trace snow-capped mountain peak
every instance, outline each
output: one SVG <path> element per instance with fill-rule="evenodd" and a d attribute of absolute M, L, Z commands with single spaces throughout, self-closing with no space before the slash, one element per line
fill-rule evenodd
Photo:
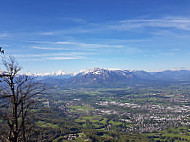
<path fill-rule="evenodd" d="M 59 71 L 54 74 L 59 75 L 65 75 L 66 73 L 62 71 L 62 69 L 59 70 Z"/>
<path fill-rule="evenodd" d="M 64 72 L 60 69 L 59 71 L 50 73 L 29 73 L 31 72 L 25 73 L 25 75 L 34 76 L 57 76 L 66 75 L 68 74 Z"/>
<path fill-rule="evenodd" d="M 89 74 L 90 73 L 96 75 L 101 74 L 104 69 L 98 68 L 94 68 L 83 72 L 82 74 Z"/>

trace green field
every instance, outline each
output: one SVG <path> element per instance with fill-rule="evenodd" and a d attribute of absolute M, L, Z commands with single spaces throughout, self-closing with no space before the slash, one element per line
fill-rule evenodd
<path fill-rule="evenodd" d="M 112 120 L 108 122 L 110 123 L 110 124 L 118 126 L 118 125 L 122 125 L 123 123 L 118 121 L 114 121 Z"/>
<path fill-rule="evenodd" d="M 152 133 L 146 134 L 147 137 L 151 139 L 153 140 L 151 141 L 167 141 L 178 142 L 187 141 L 189 142 L 190 140 L 190 129 L 186 127 L 181 127 L 177 128 L 169 128 L 168 130 L 160 131 L 162 132 Z"/>
<path fill-rule="evenodd" d="M 37 125 L 41 127 L 46 127 L 55 128 L 55 129 L 60 127 L 56 124 L 48 123 L 43 121 L 39 121 L 38 120 Z"/>
<path fill-rule="evenodd" d="M 95 110 L 87 105 L 83 105 L 81 106 L 72 106 L 68 108 L 73 109 L 73 112 L 87 112 Z"/>

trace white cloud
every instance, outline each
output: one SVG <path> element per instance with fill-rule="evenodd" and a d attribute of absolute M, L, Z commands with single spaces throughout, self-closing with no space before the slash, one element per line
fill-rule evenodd
<path fill-rule="evenodd" d="M 82 57 L 49 57 L 51 58 L 47 58 L 45 59 L 52 60 L 71 60 L 78 59 L 82 59 Z"/>
<path fill-rule="evenodd" d="M 38 34 L 48 36 L 54 35 L 57 33 L 55 32 L 42 32 Z"/>
<path fill-rule="evenodd" d="M 73 42 L 68 42 L 62 41 L 60 42 L 53 42 L 56 44 L 61 44 L 65 45 L 72 44 L 70 45 L 75 44 L 77 43 Z"/>
<path fill-rule="evenodd" d="M 66 17 L 68 18 L 63 18 L 63 20 L 68 21 L 74 22 L 77 23 L 86 23 L 86 20 L 79 18 L 74 18 Z"/>
<path fill-rule="evenodd" d="M 190 31 L 190 18 L 188 17 L 162 17 L 164 18 L 146 19 L 135 19 L 129 20 L 113 21 L 109 21 L 102 23 L 93 23 L 83 22 L 86 23 L 82 25 L 77 27 L 73 27 L 68 29 L 59 29 L 61 30 L 42 32 L 38 34 L 43 35 L 49 36 L 66 35 L 70 35 L 71 33 L 71 37 L 74 34 L 87 34 L 89 33 L 100 34 L 105 31 L 107 32 L 124 31 L 132 31 L 139 32 L 139 31 L 144 29 L 145 31 L 142 32 L 150 33 L 150 30 L 147 30 L 147 28 L 151 28 L 159 30 L 163 29 L 165 30 L 166 28 L 171 31 L 174 29 L 181 30 Z M 75 20 L 77 21 L 77 19 L 72 19 Z M 79 22 L 81 20 L 79 19 L 78 19 Z M 64 44 L 64 43 L 65 42 L 61 43 Z"/>
<path fill-rule="evenodd" d="M 18 59 L 18 61 L 43 61 L 43 59 Z"/>
<path fill-rule="evenodd" d="M 72 45 L 76 45 L 81 47 L 94 48 L 92 47 L 97 48 L 103 48 L 103 47 L 107 48 L 111 47 L 120 48 L 125 47 L 123 45 L 109 44 L 95 44 L 89 43 L 75 42 L 54 42 L 57 44 Z"/>
<path fill-rule="evenodd" d="M 66 50 L 63 48 L 57 48 L 49 47 L 45 47 L 33 46 L 32 48 L 44 50 Z"/>
<path fill-rule="evenodd" d="M 121 48 L 126 47 L 126 45 L 112 44 L 96 44 L 90 43 L 74 42 L 61 41 L 57 42 L 51 42 L 51 44 L 63 45 L 67 45 L 67 47 L 57 48 L 58 47 L 53 48 L 55 47 L 47 47 L 33 46 L 32 48 L 43 50 L 75 50 L 90 49 L 105 48 Z"/>
<path fill-rule="evenodd" d="M 39 54 L 41 53 L 37 54 L 26 54 L 28 55 L 20 54 L 20 55 L 18 54 L 14 56 L 17 57 L 19 61 L 39 61 L 54 60 L 69 60 L 80 59 L 84 59 L 88 57 L 86 55 L 92 54 L 92 53 L 76 52 L 71 52 L 69 53 L 55 53 Z"/>
<path fill-rule="evenodd" d="M 159 55 L 168 56 L 174 56 L 178 55 L 178 53 L 170 52 L 166 53 L 162 53 Z"/>
<path fill-rule="evenodd" d="M 10 37 L 10 34 L 6 33 L 0 33 L 0 38 L 5 38 Z"/>
<path fill-rule="evenodd" d="M 62 51 L 67 50 L 68 52 L 70 51 L 74 51 L 78 53 L 79 53 L 79 51 L 84 53 L 85 55 L 96 54 L 94 55 L 106 53 L 107 51 L 107 54 L 111 53 L 112 51 L 116 53 L 120 53 L 119 52 L 126 54 L 130 54 L 141 53 L 142 51 L 142 50 L 136 47 L 130 46 L 126 44 L 128 43 L 117 44 L 117 42 L 119 43 L 122 41 L 117 41 L 116 43 L 110 44 L 99 44 L 79 42 L 62 41 L 58 41 L 56 42 L 50 42 L 49 41 L 48 46 L 52 45 L 53 46 L 59 46 L 57 47 L 47 47 L 35 46 L 32 48 L 43 50 L 51 50 L 55 52 L 58 51 Z M 46 43 L 45 41 L 44 43 Z"/>
<path fill-rule="evenodd" d="M 73 55 L 71 56 L 76 55 L 86 55 L 91 54 L 93 53 L 89 53 L 77 52 L 73 52 L 69 53 L 57 53 L 43 54 L 32 54 L 22 55 L 24 54 L 20 55 L 18 54 L 13 56 L 21 58 L 28 57 L 45 57 L 60 56 L 69 56 Z"/>
<path fill-rule="evenodd" d="M 167 18 L 157 19 L 141 19 L 129 20 L 117 21 L 119 22 L 111 25 L 108 25 L 108 29 L 109 28 L 113 30 L 128 30 L 140 28 L 152 27 L 165 28 L 173 28 L 183 30 L 185 30 L 189 31 L 190 29 L 190 19 L 188 18 L 176 17 L 165 17 Z"/>
<path fill-rule="evenodd" d="M 91 31 L 92 29 L 91 28 L 81 27 L 75 27 L 77 28 L 63 29 L 53 31 L 41 32 L 37 33 L 37 35 L 48 36 L 64 35 L 74 34 L 89 33 L 93 31 Z"/>

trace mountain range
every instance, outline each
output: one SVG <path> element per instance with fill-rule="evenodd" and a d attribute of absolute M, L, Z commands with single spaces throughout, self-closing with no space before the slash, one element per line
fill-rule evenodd
<path fill-rule="evenodd" d="M 72 73 L 68 74 L 60 70 L 56 73 L 46 74 L 32 74 L 35 76 L 39 79 L 45 81 L 47 84 L 47 82 L 66 86 L 71 87 L 123 87 L 129 85 L 140 85 L 144 84 L 148 85 L 153 84 L 164 84 L 174 82 L 190 82 L 190 71 L 188 70 L 170 70 L 159 72 L 148 72 L 140 70 L 134 71 L 117 69 L 117 70 L 108 69 L 100 68 L 94 68 L 86 71 L 82 71 L 78 73 Z"/>

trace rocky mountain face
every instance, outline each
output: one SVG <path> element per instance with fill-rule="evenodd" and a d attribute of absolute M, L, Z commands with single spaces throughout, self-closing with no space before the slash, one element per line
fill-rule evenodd
<path fill-rule="evenodd" d="M 190 82 L 190 71 L 186 70 L 171 71 L 171 70 L 160 72 L 153 72 L 139 71 L 119 70 L 114 70 L 98 68 L 94 68 L 87 71 L 80 72 L 76 75 L 72 74 L 67 74 L 62 71 L 61 70 L 56 73 L 49 75 L 38 76 L 42 78 L 40 79 L 45 79 L 47 83 L 48 82 L 59 82 L 59 84 L 64 83 L 62 84 L 66 86 L 91 87 L 103 87 L 101 86 L 108 87 L 114 87 L 130 85 L 147 84 L 152 84 L 161 82 L 161 83 L 165 82 L 188 81 Z"/>
<path fill-rule="evenodd" d="M 138 71 L 120 70 L 114 70 L 98 68 L 93 68 L 95 69 L 90 69 L 90 70 L 78 73 L 77 75 L 73 77 L 68 79 L 68 84 L 72 84 L 73 86 L 88 87 L 124 87 L 128 85 L 134 85 L 134 84 L 138 85 L 147 82 L 145 83 L 149 83 L 156 79 L 152 75 L 147 72 L 143 71 Z"/>
<path fill-rule="evenodd" d="M 88 82 L 95 82 L 112 81 L 121 80 L 130 79 L 134 78 L 134 75 L 130 72 L 126 70 L 115 70 L 117 71 L 103 69 L 97 68 L 93 68 L 95 69 L 92 69 L 88 71 L 82 72 L 78 74 L 74 77 L 73 78 L 73 83 Z"/>
<path fill-rule="evenodd" d="M 155 78 L 167 81 L 190 81 L 190 71 L 186 70 L 176 70 L 172 71 L 170 70 L 166 70 L 168 71 L 158 72 L 154 73 L 153 75 Z"/>

